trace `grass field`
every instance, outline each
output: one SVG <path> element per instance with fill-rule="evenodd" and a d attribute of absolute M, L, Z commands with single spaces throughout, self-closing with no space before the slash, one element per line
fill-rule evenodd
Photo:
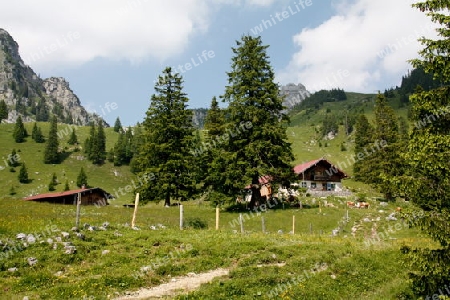
<path fill-rule="evenodd" d="M 194 201 L 184 204 L 185 230 L 179 230 L 179 207 L 167 208 L 154 204 L 139 207 L 136 225 L 140 230 L 130 229 L 132 210 L 114 204 L 104 207 L 82 207 L 80 223 L 98 226 L 110 222 L 106 230 L 90 231 L 83 228 L 84 240 L 78 239 L 70 229 L 75 225 L 75 207 L 40 203 L 30 203 L 8 198 L 0 200 L 0 239 L 3 243 L 0 262 L 0 299 L 22 299 L 27 296 L 31 299 L 107 299 L 143 287 L 155 286 L 173 277 L 193 272 L 198 273 L 222 267 L 231 269 L 229 276 L 216 279 L 188 295 L 179 295 L 180 299 L 410 299 L 406 277 L 407 271 L 401 263 L 402 256 L 399 250 L 402 245 L 424 245 L 430 243 L 428 239 L 419 236 L 416 231 L 405 227 L 401 221 L 386 221 L 385 217 L 399 204 L 382 207 L 374 199 L 370 209 L 348 209 L 349 220 L 344 198 L 330 198 L 324 199 L 305 198 L 302 202 L 312 208 L 269 209 L 261 213 L 243 213 L 244 234 L 237 222 L 239 213 L 220 211 L 220 229 L 215 231 L 215 209 L 206 202 Z M 18 233 L 31 234 L 38 239 L 25 247 L 15 238 Z M 65 254 L 63 242 L 76 247 L 76 254 Z M 376 222 L 380 239 L 372 238 L 372 228 Z M 31 256 L 39 261 L 31 267 L 27 261 Z M 341 227 L 338 236 L 331 236 L 332 230 Z M 196 224 L 207 225 L 205 229 L 194 229 Z M 331 203 L 336 207 L 325 207 L 323 202 Z M 262 232 L 262 216 L 264 220 L 266 232 Z M 388 234 L 382 235 L 390 224 L 391 228 Z M 62 232 L 67 232 L 71 235 L 65 239 Z M 290 233 L 293 229 L 293 215 L 295 219 L 294 234 Z M 352 229 L 355 225 L 358 229 L 353 236 Z M 9 272 L 10 268 L 17 268 L 16 272 Z"/>

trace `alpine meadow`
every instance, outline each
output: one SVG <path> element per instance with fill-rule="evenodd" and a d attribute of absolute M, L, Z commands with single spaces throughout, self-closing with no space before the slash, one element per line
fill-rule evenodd
<path fill-rule="evenodd" d="M 23 59 L 14 35 L 35 43 L 34 33 L 9 24 L 0 34 L 0 299 L 179 299 L 423 299 L 450 299 L 450 66 L 450 1 L 425 0 L 417 3 L 402 2 L 415 18 L 433 23 L 407 38 L 375 46 L 376 34 L 366 29 L 373 12 L 380 13 L 381 4 L 339 1 L 330 6 L 337 15 L 325 20 L 311 18 L 327 5 L 312 1 L 277 3 L 266 1 L 239 1 L 213 4 L 195 0 L 159 5 L 138 1 L 104 4 L 100 15 L 94 3 L 90 12 L 83 11 L 87 28 L 94 32 L 91 17 L 98 18 L 98 35 L 88 35 L 82 24 L 63 33 L 27 54 L 44 72 L 64 70 L 81 85 L 70 86 L 62 76 L 43 79 Z M 145 77 L 146 109 L 136 106 L 136 87 L 142 79 L 137 73 L 149 65 L 159 66 L 155 81 Z M 390 67 L 400 69 L 399 58 L 415 41 L 421 47 L 416 55 L 405 59 L 410 69 L 393 79 Z M 104 90 L 105 103 L 100 104 L 82 88 L 106 81 L 117 97 Z M 346 64 L 364 59 L 356 51 L 366 51 L 378 57 L 360 63 L 375 68 L 373 73 Z M 286 34 L 294 45 L 281 44 L 293 59 L 282 57 L 272 36 L 283 39 Z M 240 6 L 241 10 L 232 23 L 219 28 L 212 26 Z M 198 106 L 199 88 L 212 89 L 219 85 L 219 91 Z M 217 34 L 223 42 L 236 25 L 241 33 L 224 48 L 217 45 Z M 326 31 L 337 57 L 328 61 L 329 45 L 319 39 Z M 133 31 L 127 27 L 152 10 L 142 25 Z M 368 38 L 350 46 L 346 44 L 349 37 L 357 38 L 360 31 Z M 400 84 L 373 89 L 385 77 Z M 350 61 L 339 61 L 343 49 L 354 54 Z M 78 17 L 79 8 L 74 4 L 65 14 Z M 96 78 L 96 67 L 105 71 L 105 78 Z M 115 35 L 101 31 L 113 26 Z M 199 46 L 190 53 L 194 39 Z M 311 39 L 322 47 L 311 46 Z M 120 69 L 130 63 L 131 69 Z M 226 56 L 226 69 L 221 63 Z"/>

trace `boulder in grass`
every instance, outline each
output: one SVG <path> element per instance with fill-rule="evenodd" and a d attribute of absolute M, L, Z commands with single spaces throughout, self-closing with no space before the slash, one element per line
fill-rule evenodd
<path fill-rule="evenodd" d="M 25 233 L 20 233 L 16 235 L 16 238 L 20 240 L 25 240 L 27 236 Z"/>
<path fill-rule="evenodd" d="M 27 261 L 30 266 L 35 266 L 33 265 L 37 264 L 38 260 L 34 257 L 30 257 L 26 259 L 28 260 Z"/>

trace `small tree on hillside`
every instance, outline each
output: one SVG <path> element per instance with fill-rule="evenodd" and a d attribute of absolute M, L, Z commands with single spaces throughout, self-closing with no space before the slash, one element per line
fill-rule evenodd
<path fill-rule="evenodd" d="M 20 183 L 29 183 L 28 171 L 27 170 L 25 163 L 22 163 L 19 173 L 18 178 Z"/>
<path fill-rule="evenodd" d="M 78 143 L 78 139 L 75 131 L 75 128 L 72 128 L 72 131 L 68 141 L 69 146 L 70 145 L 74 145 Z"/>
<path fill-rule="evenodd" d="M 76 183 L 79 188 L 83 187 L 83 186 L 87 188 L 88 186 L 88 179 L 83 167 L 80 170 L 79 174 L 78 174 Z"/>
<path fill-rule="evenodd" d="M 13 133 L 13 137 L 14 137 L 16 143 L 20 143 L 24 142 L 26 137 L 28 136 L 28 134 L 24 126 L 21 116 L 19 116 L 16 121 Z"/>
<path fill-rule="evenodd" d="M 118 132 L 122 132 L 123 131 L 121 122 L 119 118 L 120 117 L 117 117 L 114 124 L 114 131 L 120 133 Z"/>
<path fill-rule="evenodd" d="M 44 163 L 47 164 L 59 164 L 60 162 L 60 154 L 58 150 L 59 146 L 59 143 L 57 133 L 57 120 L 56 116 L 53 116 L 51 120 L 47 143 L 46 146 L 44 153 Z"/>
<path fill-rule="evenodd" d="M 64 190 L 62 191 L 69 191 L 70 189 L 69 183 L 67 179 L 64 186 Z"/>
<path fill-rule="evenodd" d="M 5 101 L 3 100 L 1 100 L 0 103 L 0 124 L 1 122 L 1 121 L 8 118 L 8 109 Z"/>

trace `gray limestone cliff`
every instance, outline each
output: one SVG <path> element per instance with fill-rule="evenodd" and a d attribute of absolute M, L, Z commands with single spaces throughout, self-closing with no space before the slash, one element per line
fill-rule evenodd
<path fill-rule="evenodd" d="M 105 126 L 109 126 L 102 118 L 94 114 L 87 112 L 78 98 L 70 88 L 68 83 L 64 78 L 58 77 L 53 77 L 46 79 L 42 79 L 28 66 L 24 62 L 20 56 L 19 51 L 19 45 L 14 40 L 8 32 L 0 28 L 0 101 L 4 100 L 8 107 L 8 119 L 3 121 L 13 123 L 19 115 L 27 122 L 36 121 L 48 121 L 51 115 L 56 115 L 59 122 L 78 125 L 87 125 L 92 121 L 96 122 L 100 120 Z"/>

